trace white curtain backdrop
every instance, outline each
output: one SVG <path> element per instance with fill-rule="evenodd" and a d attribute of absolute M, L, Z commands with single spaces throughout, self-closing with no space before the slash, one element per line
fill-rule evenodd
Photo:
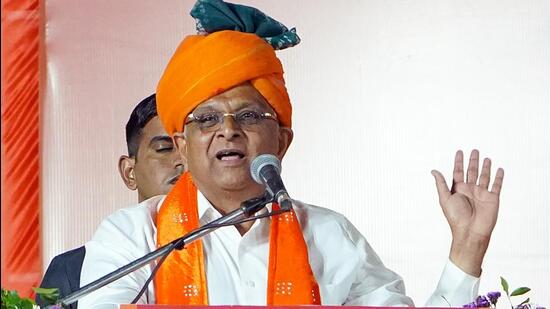
<path fill-rule="evenodd" d="M 438 169 L 450 178 L 455 150 L 462 149 L 467 157 L 474 147 L 493 159 L 494 166 L 506 169 L 499 218 L 484 264 L 480 293 L 499 289 L 499 276 L 506 277 L 512 286 L 531 286 L 531 299 L 550 307 L 548 283 L 550 276 L 550 136 L 550 1 L 482 0 L 459 1 L 445 0 L 394 1 L 376 0 L 355 1 L 301 0 L 256 1 L 235 1 L 255 6 L 287 25 L 296 28 L 303 41 L 296 47 L 279 52 L 293 105 L 295 139 L 283 163 L 283 178 L 290 193 L 297 199 L 336 210 L 346 215 L 367 238 L 386 264 L 404 277 L 408 293 L 421 306 L 434 288 L 449 251 L 450 231 L 439 207 L 431 169 Z M 115 210 L 136 203 L 137 194 L 127 190 L 117 172 L 117 158 L 126 152 L 124 127 L 132 109 L 139 101 L 155 91 L 156 84 L 173 51 L 185 35 L 195 33 L 193 20 L 188 14 L 194 1 L 173 0 L 165 1 L 104 0 L 86 1 L 46 0 L 46 79 L 43 98 L 43 186 L 44 266 L 58 253 L 81 245 L 90 238 L 100 221 Z"/>

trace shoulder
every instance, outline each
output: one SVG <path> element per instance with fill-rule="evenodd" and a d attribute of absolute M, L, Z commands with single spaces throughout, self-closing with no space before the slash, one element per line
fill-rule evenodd
<path fill-rule="evenodd" d="M 311 230 L 315 232 L 320 231 L 329 232 L 324 234 L 331 234 L 334 236 L 340 236 L 345 238 L 345 240 L 355 243 L 364 238 L 361 234 L 345 216 L 333 210 L 317 206 L 304 203 L 300 201 L 293 201 L 294 210 L 304 231 Z"/>
<path fill-rule="evenodd" d="M 85 254 L 85 248 L 86 247 L 82 246 L 77 248 L 60 254 L 54 257 L 51 262 L 50 265 L 54 266 L 63 265 L 61 266 L 66 266 L 67 261 L 74 260 L 82 260 Z"/>
<path fill-rule="evenodd" d="M 82 265 L 86 252 L 85 246 L 82 246 L 75 249 L 65 252 L 54 257 L 47 269 L 40 287 L 56 287 L 60 288 L 60 295 L 65 296 L 78 288 Z"/>
<path fill-rule="evenodd" d="M 155 221 L 158 206 L 162 201 L 165 196 L 156 196 L 134 206 L 120 209 L 115 212 L 102 221 L 91 240 L 100 241 L 114 241 L 136 237 L 144 233 L 151 234 L 156 232 Z"/>

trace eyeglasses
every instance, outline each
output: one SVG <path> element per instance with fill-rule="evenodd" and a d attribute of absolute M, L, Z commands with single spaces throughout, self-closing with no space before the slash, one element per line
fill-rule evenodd
<path fill-rule="evenodd" d="M 247 129 L 265 119 L 270 119 L 278 122 L 277 116 L 269 112 L 262 113 L 254 110 L 242 110 L 235 113 L 228 113 L 216 111 L 212 111 L 198 114 L 190 113 L 187 117 L 186 125 L 193 122 L 196 123 L 200 130 L 204 132 L 211 132 L 219 130 L 225 117 L 229 116 L 233 117 L 234 121 L 243 129 Z"/>

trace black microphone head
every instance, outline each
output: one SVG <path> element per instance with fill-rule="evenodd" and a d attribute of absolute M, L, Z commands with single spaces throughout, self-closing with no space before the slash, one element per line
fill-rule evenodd
<path fill-rule="evenodd" d="M 266 166 L 270 165 L 274 167 L 280 175 L 281 167 L 279 159 L 275 156 L 271 154 L 264 154 L 256 157 L 252 162 L 250 166 L 250 170 L 252 178 L 259 184 L 263 184 L 262 180 L 260 176 L 260 171 Z"/>

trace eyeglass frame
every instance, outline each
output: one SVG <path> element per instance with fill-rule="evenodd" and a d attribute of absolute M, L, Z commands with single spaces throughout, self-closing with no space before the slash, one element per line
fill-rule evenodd
<path fill-rule="evenodd" d="M 201 131 L 205 131 L 212 132 L 219 130 L 219 127 L 210 131 L 211 128 L 222 125 L 226 117 L 231 116 L 234 122 L 240 126 L 244 126 L 237 120 L 237 114 L 248 111 L 249 112 L 254 112 L 259 114 L 260 118 L 257 118 L 258 122 L 253 125 L 258 124 L 260 120 L 266 119 L 270 119 L 275 121 L 279 124 L 279 121 L 276 113 L 266 112 L 261 113 L 257 111 L 253 110 L 245 110 L 247 109 L 241 111 L 230 113 L 218 111 L 214 111 L 210 112 L 212 114 L 221 115 L 217 123 L 211 127 L 201 128 L 200 123 L 196 122 L 199 120 L 197 119 L 193 112 L 187 115 L 185 125 L 195 122 L 198 126 Z M 206 112 L 205 115 L 210 113 Z"/>

